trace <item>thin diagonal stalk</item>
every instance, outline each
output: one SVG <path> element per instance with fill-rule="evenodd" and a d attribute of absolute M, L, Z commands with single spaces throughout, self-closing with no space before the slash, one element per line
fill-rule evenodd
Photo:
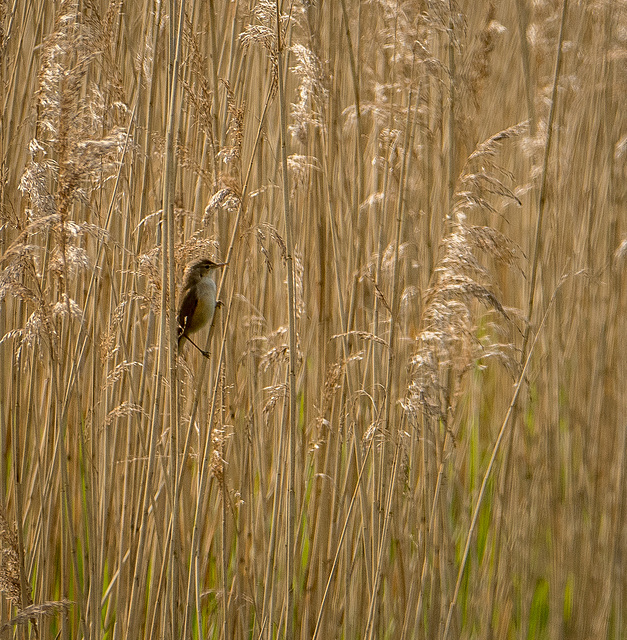
<path fill-rule="evenodd" d="M 447 125 L 448 145 L 448 213 L 449 219 L 452 214 L 454 194 L 454 187 L 456 178 L 455 157 L 456 152 L 455 145 L 455 99 L 456 101 L 455 89 L 455 26 L 453 17 L 455 9 L 453 0 L 449 0 L 448 52 L 449 80 L 448 127 Z"/>
<path fill-rule="evenodd" d="M 355 263 L 356 267 L 352 283 L 346 331 L 350 330 L 353 322 L 356 308 L 359 272 L 359 268 L 361 264 L 363 251 L 362 230 L 364 226 L 362 221 L 363 211 L 361 204 L 363 189 L 364 163 L 362 149 L 362 131 L 363 127 L 361 113 L 360 82 L 358 68 L 353 49 L 349 19 L 346 7 L 346 0 L 341 0 L 342 9 L 350 68 L 355 102 L 356 132 L 356 155 L 358 176 L 355 184 L 354 213 L 357 222 L 356 247 Z M 359 33 L 356 39 L 359 43 Z M 358 6 L 361 10 L 361 2 Z"/>
<path fill-rule="evenodd" d="M 556 58 L 550 107 L 547 124 L 547 140 L 544 148 L 543 165 L 536 223 L 534 246 L 532 261 L 532 271 L 530 281 L 527 316 L 528 322 L 524 337 L 522 352 L 522 359 L 524 360 L 531 331 L 531 324 L 534 307 L 536 286 L 540 257 L 543 224 L 546 202 L 548 167 L 553 138 L 552 132 L 557 100 L 562 61 L 562 48 L 568 4 L 568 0 L 564 0 L 563 4 L 559 36 L 557 46 Z"/>
<path fill-rule="evenodd" d="M 184 617 L 183 638 L 188 637 L 188 629 L 191 625 L 192 601 L 192 591 L 199 552 L 199 540 L 201 532 L 201 525 L 204 520 L 204 515 L 206 503 L 206 487 L 209 481 L 211 443 L 216 407 L 216 401 L 219 385 L 218 380 L 214 386 L 211 402 L 211 411 L 209 417 L 209 425 L 206 436 L 198 486 L 198 498 L 196 504 L 190 549 L 190 558 L 187 588 L 186 613 Z M 233 299 L 233 293 L 231 293 L 224 325 L 224 333 L 217 365 L 219 371 L 223 364 L 226 341 L 226 333 L 228 329 Z M 200 610 L 196 610 L 199 638 L 202 632 L 200 614 Z"/>
<path fill-rule="evenodd" d="M 443 636 L 443 640 L 447 640 L 454 608 L 457 600 L 469 553 L 471 543 L 478 518 L 479 512 L 494 465 L 504 436 L 512 414 L 516 405 L 520 390 L 525 379 L 533 351 L 559 289 L 565 280 L 563 279 L 554 292 L 533 340 L 532 344 L 523 367 L 520 373 L 508 408 L 500 429 L 482 482 L 473 513 L 459 570 L 453 597 L 450 604 Z"/>
<path fill-rule="evenodd" d="M 353 493 L 349 504 L 344 523 L 337 546 L 336 552 L 329 574 L 320 606 L 315 629 L 311 640 L 316 640 L 318 636 L 329 591 L 338 563 L 340 554 L 354 504 L 356 499 L 357 493 L 361 486 L 363 473 L 375 438 L 370 439 L 367 451 L 360 466 L 359 472 Z"/>
<path fill-rule="evenodd" d="M 275 591 L 275 582 L 274 575 L 276 563 L 275 562 L 276 544 L 280 518 L 281 503 L 283 495 L 284 474 L 283 465 L 279 463 L 277 466 L 271 525 L 267 554 L 265 572 L 265 585 L 261 615 L 263 624 L 267 623 L 269 638 L 272 638 L 274 608 L 273 604 Z M 279 460 L 284 453 L 285 447 L 284 440 L 285 430 L 281 429 L 279 435 L 278 449 Z M 283 415 L 280 423 L 284 425 L 285 417 L 286 404 L 284 401 L 283 406 Z"/>
<path fill-rule="evenodd" d="M 404 195 L 410 149 L 413 138 L 412 134 L 413 128 L 411 119 L 413 91 L 410 87 L 408 98 L 407 113 L 405 128 L 405 136 L 397 208 L 393 278 L 392 307 L 390 322 L 390 333 L 388 355 L 386 389 L 386 397 L 385 428 L 390 430 L 391 390 L 394 370 L 395 352 L 395 343 L 398 315 L 400 305 L 399 284 L 400 277 L 399 272 L 399 257 L 400 245 L 404 223 Z"/>
<path fill-rule="evenodd" d="M 552 140 L 552 133 L 560 74 L 561 74 L 562 47 L 568 0 L 564 0 L 562 10 L 560 30 L 557 47 L 552 94 L 547 126 L 547 139 L 544 150 L 542 178 L 535 232 L 534 249 L 532 260 L 532 270 L 528 302 L 527 315 L 528 322 L 524 334 L 521 355 L 521 363 L 525 361 L 532 324 L 532 318 L 534 307 L 536 283 L 540 257 L 542 230 L 546 199 L 548 164 Z M 504 510 L 500 509 L 497 518 L 495 553 L 495 565 L 496 569 L 494 584 L 492 585 L 489 610 L 491 611 L 496 598 L 496 592 L 498 580 L 498 570 L 501 559 L 501 537 L 503 529 L 501 522 L 504 515 Z M 500 498 L 502 503 L 509 490 L 511 475 L 509 471 L 509 461 L 513 445 L 513 430 L 510 429 L 504 451 L 503 474 L 500 486 Z M 530 123 L 532 133 L 535 125 L 532 119 Z M 490 624 L 490 638 L 492 633 L 492 625 Z"/>
<path fill-rule="evenodd" d="M 401 446 L 401 435 L 400 428 L 397 437 L 397 443 L 396 450 L 392 467 L 392 473 L 388 487 L 383 528 L 380 539 L 377 562 L 369 608 L 368 617 L 364 636 L 371 640 L 374 636 L 374 630 L 375 626 L 374 619 L 375 610 L 377 606 L 377 597 L 381 575 L 387 535 L 392 514 L 392 503 L 398 468 L 398 463 Z"/>
<path fill-rule="evenodd" d="M 255 140 L 242 190 L 241 196 L 225 261 L 227 265 L 231 262 L 235 245 L 235 241 L 239 232 L 241 218 L 244 208 L 244 201 L 246 197 L 250 175 L 252 170 L 253 162 L 260 141 L 267 112 L 270 102 L 271 90 L 269 90 L 264 106 L 264 110 L 260 119 Z M 208 360 L 203 357 L 194 395 L 194 399 L 188 423 L 188 429 L 182 459 L 187 459 L 191 443 L 191 439 L 197 411 L 204 384 Z M 216 313 L 213 318 L 209 329 L 205 346 L 205 351 L 209 351 L 215 327 Z M 228 265 L 223 269 L 217 292 L 217 299 L 220 299 Z M 181 484 L 181 477 L 176 485 L 180 488 Z"/>

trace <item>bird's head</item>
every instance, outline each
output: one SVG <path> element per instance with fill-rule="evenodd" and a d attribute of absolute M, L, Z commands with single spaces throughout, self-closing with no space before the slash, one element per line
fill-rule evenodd
<path fill-rule="evenodd" d="M 217 263 L 210 259 L 204 258 L 191 263 L 187 268 L 184 280 L 184 289 L 188 288 L 199 282 L 202 279 L 212 273 L 212 271 L 225 265 L 228 263 Z"/>

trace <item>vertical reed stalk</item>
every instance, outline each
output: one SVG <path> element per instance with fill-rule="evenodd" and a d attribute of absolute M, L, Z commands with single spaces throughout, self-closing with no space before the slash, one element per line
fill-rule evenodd
<path fill-rule="evenodd" d="M 176 0 L 170 0 L 169 10 L 170 42 L 170 69 L 168 91 L 168 123 L 166 131 L 163 185 L 163 211 L 164 231 L 162 239 L 162 273 L 163 289 L 161 325 L 162 334 L 161 349 L 165 348 L 166 343 L 164 338 L 168 335 L 169 373 L 169 411 L 170 457 L 171 464 L 169 493 L 171 498 L 171 510 L 170 571 L 169 579 L 171 640 L 178 638 L 179 599 L 178 591 L 179 581 L 180 543 L 178 538 L 179 494 L 178 488 L 179 424 L 177 357 L 177 333 L 175 305 L 174 210 L 174 193 L 176 178 L 176 167 L 174 151 L 174 145 L 178 135 L 178 84 L 185 11 L 185 0 L 179 0 L 179 14 L 176 20 Z"/>
<path fill-rule="evenodd" d="M 283 62 L 283 47 L 280 6 L 279 0 L 276 0 L 276 33 L 277 45 L 276 49 L 281 141 L 282 184 L 284 217 L 286 238 L 286 255 L 288 298 L 287 303 L 289 330 L 289 372 L 288 376 L 289 392 L 289 435 L 288 442 L 289 452 L 287 498 L 287 532 L 285 545 L 286 557 L 286 620 L 285 633 L 287 638 L 293 638 L 294 594 L 294 574 L 295 500 L 294 486 L 295 478 L 296 420 L 297 407 L 296 386 L 296 341 L 294 275 L 293 258 L 294 253 L 293 224 L 290 201 L 287 144 L 287 106 L 284 87 Z"/>

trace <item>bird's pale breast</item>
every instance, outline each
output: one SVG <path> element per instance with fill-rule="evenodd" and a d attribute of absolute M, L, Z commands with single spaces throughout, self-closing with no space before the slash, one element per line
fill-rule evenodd
<path fill-rule="evenodd" d="M 216 283 L 209 277 L 205 277 L 196 285 L 197 297 L 197 305 L 194 311 L 191 321 L 186 328 L 188 333 L 193 333 L 201 328 L 212 319 L 215 308 L 216 294 Z"/>

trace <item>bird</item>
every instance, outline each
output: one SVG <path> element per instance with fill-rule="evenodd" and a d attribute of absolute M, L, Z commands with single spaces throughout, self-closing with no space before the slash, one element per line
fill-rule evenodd
<path fill-rule="evenodd" d="M 212 276 L 214 270 L 228 263 L 218 263 L 206 258 L 191 263 L 188 267 L 185 274 L 178 316 L 178 349 L 179 355 L 186 341 L 188 341 L 200 351 L 205 357 L 209 358 L 209 353 L 196 345 L 190 337 L 190 333 L 195 333 L 211 322 L 215 311 L 217 288 Z"/>

